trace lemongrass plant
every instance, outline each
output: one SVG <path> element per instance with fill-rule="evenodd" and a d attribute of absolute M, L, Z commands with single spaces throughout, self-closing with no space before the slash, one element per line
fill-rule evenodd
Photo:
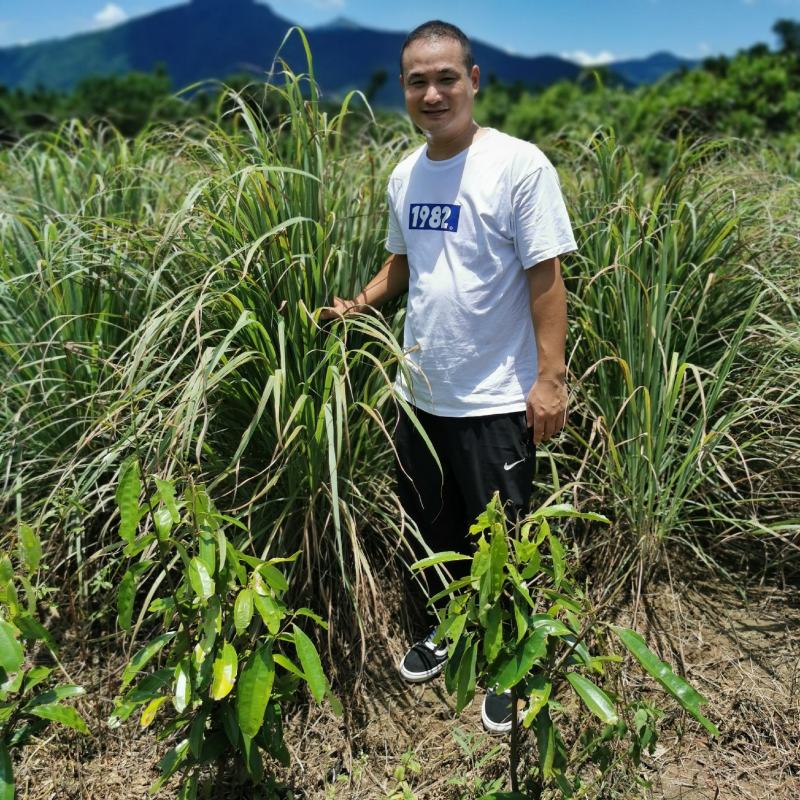
<path fill-rule="evenodd" d="M 125 224 L 124 208 L 116 218 L 87 217 L 78 209 L 54 217 L 53 231 L 81 230 L 61 245 L 74 248 L 51 285 L 69 281 L 70 269 L 86 271 L 106 253 L 104 293 L 80 297 L 63 313 L 44 302 L 30 304 L 48 325 L 56 317 L 86 328 L 69 336 L 81 349 L 100 339 L 103 346 L 83 363 L 86 370 L 100 362 L 91 382 L 80 384 L 62 369 L 47 398 L 73 391 L 82 424 L 67 423 L 78 439 L 64 440 L 51 472 L 49 514 L 58 499 L 76 505 L 71 516 L 107 523 L 76 542 L 68 556 L 97 569 L 114 552 L 109 488 L 123 457 L 135 447 L 153 470 L 165 475 L 192 464 L 222 506 L 249 519 L 248 546 L 263 556 L 303 549 L 294 588 L 310 587 L 328 614 L 367 611 L 376 590 L 374 572 L 394 556 L 408 527 L 393 491 L 391 429 L 394 417 L 393 374 L 403 355 L 396 338 L 403 318 L 390 307 L 384 318 L 365 316 L 322 326 L 316 310 L 338 294 L 353 294 L 375 271 L 383 257 L 385 181 L 390 168 L 408 145 L 407 126 L 389 129 L 347 123 L 353 92 L 336 115 L 321 109 L 313 76 L 285 73 L 267 89 L 280 94 L 286 113 L 275 125 L 234 91 L 225 98 L 226 107 L 236 109 L 236 119 L 171 143 L 150 133 L 153 148 L 176 148 L 177 162 L 164 165 L 170 188 L 181 174 L 187 181 L 168 212 L 160 202 L 138 234 Z M 46 434 L 19 447 L 30 461 L 47 448 Z M 98 244 L 80 228 L 91 223 L 108 238 Z M 31 364 L 33 384 L 44 369 L 41 358 Z M 25 275 L 30 292 L 36 257 L 32 255 Z M 136 246 L 136 259 L 116 255 Z M 17 214 L 5 230 L 22 224 Z M 49 404 L 40 402 L 42 419 Z M 10 255 L 20 264 L 18 248 Z"/>
<path fill-rule="evenodd" d="M 618 566 L 617 574 L 638 565 L 641 577 L 656 565 L 667 536 L 691 545 L 701 558 L 711 559 L 702 532 L 722 520 L 747 528 L 755 506 L 768 507 L 778 496 L 777 486 L 755 479 L 786 441 L 798 441 L 797 388 L 781 380 L 792 338 L 781 319 L 784 297 L 751 259 L 753 243 L 746 240 L 744 220 L 757 213 L 755 198 L 726 192 L 716 175 L 726 143 L 676 144 L 674 158 L 659 181 L 648 181 L 637 170 L 631 153 L 610 134 L 598 133 L 587 146 L 571 192 L 579 246 L 568 276 L 575 335 L 570 366 L 585 424 L 572 427 L 570 470 L 575 478 L 575 492 L 593 495 L 610 515 L 624 521 L 617 539 L 594 543 L 608 550 L 606 562 Z M 772 414 L 789 413 L 795 422 L 777 436 L 754 428 L 768 403 Z M 792 358 L 789 375 L 800 375 L 797 357 Z M 778 333 L 764 346 L 770 325 Z"/>

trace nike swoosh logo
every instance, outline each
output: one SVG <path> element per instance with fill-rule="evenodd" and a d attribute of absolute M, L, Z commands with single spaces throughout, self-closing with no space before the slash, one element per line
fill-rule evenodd
<path fill-rule="evenodd" d="M 504 463 L 504 470 L 508 471 L 510 469 L 526 460 L 527 459 L 523 458 L 518 461 L 511 464 Z"/>

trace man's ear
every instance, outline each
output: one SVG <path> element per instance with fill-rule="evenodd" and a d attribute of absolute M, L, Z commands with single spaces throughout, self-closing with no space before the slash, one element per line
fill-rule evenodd
<path fill-rule="evenodd" d="M 471 81 L 474 92 L 477 93 L 479 89 L 480 81 L 480 70 L 477 64 L 472 66 L 470 77 Z"/>

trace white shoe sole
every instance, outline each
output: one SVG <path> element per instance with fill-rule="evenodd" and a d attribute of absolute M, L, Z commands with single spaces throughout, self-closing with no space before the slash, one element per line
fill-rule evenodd
<path fill-rule="evenodd" d="M 439 665 L 423 672 L 411 672 L 405 669 L 401 661 L 398 670 L 405 681 L 412 683 L 422 683 L 432 679 L 441 673 L 446 668 L 447 660 Z"/>
<path fill-rule="evenodd" d="M 512 723 L 510 720 L 506 723 L 496 723 L 490 720 L 486 714 L 485 708 L 485 704 L 482 704 L 481 709 L 481 718 L 483 726 L 486 731 L 494 735 L 501 735 L 510 733 L 512 729 Z M 524 717 L 524 711 L 518 711 L 518 723 L 521 724 Z"/>

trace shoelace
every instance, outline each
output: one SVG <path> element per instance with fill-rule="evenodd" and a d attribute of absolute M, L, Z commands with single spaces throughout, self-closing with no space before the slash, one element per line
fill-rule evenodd
<path fill-rule="evenodd" d="M 433 638 L 435 634 L 436 628 L 433 628 L 428 634 L 422 643 L 426 647 L 433 652 L 439 655 L 446 653 L 447 649 L 446 645 L 442 643 L 438 645 L 433 642 Z"/>

